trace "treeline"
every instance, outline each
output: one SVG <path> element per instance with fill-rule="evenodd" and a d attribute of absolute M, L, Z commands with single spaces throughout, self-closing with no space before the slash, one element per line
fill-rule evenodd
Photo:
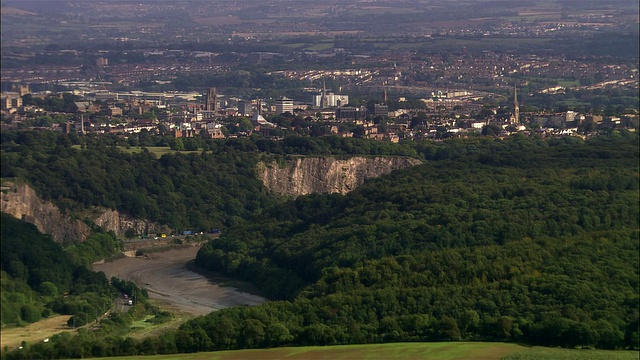
<path fill-rule="evenodd" d="M 18 349 L 12 349 L 4 348 L 2 354 L 2 360 L 25 359 L 59 359 L 119 356 L 147 354 L 158 351 L 165 335 L 153 339 L 139 340 L 125 336 L 129 331 L 133 322 L 151 316 L 147 321 L 151 323 L 165 322 L 170 318 L 170 314 L 159 310 L 145 301 L 141 301 L 130 307 L 129 312 L 112 312 L 90 328 L 80 328 L 74 333 L 64 331 L 50 337 L 48 342 L 23 343 L 22 348 Z M 76 321 L 85 320 L 80 316 Z M 175 345 L 168 342 L 168 346 Z"/>
<path fill-rule="evenodd" d="M 566 89 L 564 94 L 544 94 L 534 90 L 538 83 L 540 88 L 545 85 L 538 82 L 532 81 L 527 89 L 533 95 L 527 98 L 527 103 L 528 111 L 538 111 L 542 109 L 547 109 L 561 112 L 573 110 L 583 114 L 588 113 L 600 114 L 606 116 L 619 116 L 625 114 L 634 113 L 640 99 L 638 95 L 637 89 L 616 88 L 612 89 L 576 90 Z M 579 80 L 586 85 L 595 80 L 587 79 L 573 79 Z"/>
<path fill-rule="evenodd" d="M 169 84 L 158 84 L 152 81 L 144 81 L 139 84 L 141 89 L 145 91 L 201 91 L 209 87 L 215 87 L 222 92 L 235 94 L 243 98 L 274 98 L 286 95 L 295 98 L 309 97 L 308 93 L 304 93 L 305 82 L 298 80 L 291 80 L 277 74 L 269 74 L 266 69 L 258 69 L 251 67 L 244 70 L 237 70 L 221 73 L 201 74 L 197 75 L 185 74 L 179 75 Z M 243 61 L 238 55 L 226 54 L 226 61 L 234 62 Z"/>
<path fill-rule="evenodd" d="M 158 159 L 148 151 L 134 154 L 126 153 L 116 147 L 117 141 L 112 138 L 82 138 L 82 149 L 73 147 L 75 138 L 50 132 L 2 133 L 2 177 L 16 177 L 24 179 L 35 188 L 40 196 L 55 201 L 63 210 L 72 209 L 78 206 L 102 206 L 120 210 L 132 216 L 157 221 L 178 230 L 190 229 L 204 231 L 231 225 L 269 205 L 272 201 L 262 184 L 254 175 L 257 156 L 227 146 L 215 153 L 165 155 Z"/>
<path fill-rule="evenodd" d="M 270 161 L 291 154 L 318 155 L 388 155 L 419 156 L 411 145 L 401 145 L 361 139 L 345 139 L 337 137 L 308 138 L 291 136 L 280 142 L 260 138 L 221 140 L 188 139 L 189 148 L 202 149 L 202 153 L 164 155 L 159 159 L 148 151 L 132 154 L 119 147 L 129 147 L 129 141 L 115 137 L 82 137 L 51 132 L 2 132 L 1 177 L 25 179 L 43 198 L 52 200 L 65 211 L 78 207 L 102 206 L 119 210 L 134 217 L 145 218 L 165 224 L 177 230 L 191 229 L 201 231 L 231 226 L 273 205 L 275 201 L 255 174 L 257 161 Z M 174 140 L 161 136 L 153 137 L 146 134 L 139 134 L 136 141 L 144 145 L 172 144 Z"/>
<path fill-rule="evenodd" d="M 11 349 L 4 345 L 1 359 L 32 359 L 77 358 L 93 356 L 125 355 L 130 353 L 130 349 L 144 349 L 144 343 L 125 338 L 133 321 L 152 315 L 151 322 L 158 323 L 167 321 L 172 315 L 149 305 L 147 292 L 138 288 L 134 283 L 114 278 L 109 281 L 102 272 L 98 273 L 89 270 L 83 263 L 84 258 L 93 260 L 101 254 L 109 253 L 114 240 L 107 234 L 92 236 L 80 246 L 64 249 L 49 236 L 39 233 L 35 226 L 2 213 L 1 242 L 1 317 L 3 326 L 21 326 L 58 314 L 72 315 L 67 322 L 68 327 L 78 328 L 95 321 L 95 326 L 89 328 L 80 328 L 74 336 L 68 332 L 62 332 L 51 337 L 48 342 L 23 343 L 20 349 Z M 113 311 L 114 300 L 121 294 L 128 294 L 137 300 L 127 313 Z"/>
<path fill-rule="evenodd" d="M 74 113 L 78 111 L 78 109 L 75 103 L 80 98 L 70 93 L 64 93 L 61 97 L 50 95 L 44 98 L 34 97 L 30 94 L 27 94 L 22 97 L 23 103 L 25 105 L 35 106 L 51 112 L 55 112 Z"/>
<path fill-rule="evenodd" d="M 462 340 L 505 340 L 566 347 L 638 348 L 638 216 L 638 136 L 624 133 L 585 141 L 570 138 L 547 140 L 516 137 L 503 141 L 471 140 L 416 147 L 425 158 L 435 160 L 367 182 L 346 196 L 316 195 L 301 197 L 264 213 L 245 226 L 229 229 L 222 237 L 202 247 L 195 262 L 200 266 L 252 281 L 272 297 L 289 300 L 247 309 L 224 310 L 184 325 L 185 332 L 203 330 L 210 335 L 211 349 L 289 345 L 366 343 L 388 341 Z M 269 338 L 276 328 L 283 334 L 279 341 Z M 228 319 L 233 330 L 217 330 Z"/>

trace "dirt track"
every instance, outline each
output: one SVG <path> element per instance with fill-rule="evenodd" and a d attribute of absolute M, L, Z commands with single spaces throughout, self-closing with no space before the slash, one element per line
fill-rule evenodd
<path fill-rule="evenodd" d="M 240 291 L 232 287 L 221 286 L 213 280 L 185 268 L 185 263 L 194 259 L 199 247 L 194 246 L 151 254 L 146 258 L 124 258 L 92 266 L 94 270 L 104 272 L 108 278 L 115 277 L 135 282 L 139 286 L 147 290 L 150 298 L 159 300 L 182 312 L 186 312 L 195 316 L 207 314 L 212 311 L 237 305 L 256 305 L 267 301 L 265 298 Z"/>

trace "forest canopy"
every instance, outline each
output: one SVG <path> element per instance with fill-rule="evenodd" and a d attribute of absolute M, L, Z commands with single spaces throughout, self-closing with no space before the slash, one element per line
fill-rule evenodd
<path fill-rule="evenodd" d="M 440 340 L 506 340 L 567 347 L 638 348 L 638 135 L 626 133 L 584 141 L 571 138 L 546 140 L 515 137 L 503 141 L 485 140 L 450 142 L 443 145 L 420 144 L 416 147 L 428 162 L 372 180 L 347 195 L 312 195 L 298 198 L 257 216 L 244 226 L 230 229 L 218 240 L 210 242 L 200 250 L 196 262 L 201 266 L 252 281 L 273 297 L 286 300 L 249 309 L 232 309 L 210 314 L 207 318 L 194 320 L 186 328 L 201 328 L 215 333 L 214 325 L 231 318 L 235 324 L 258 319 L 264 328 L 282 326 L 289 330 L 287 343 L 298 345 Z M 246 347 L 246 341 L 228 335 L 213 342 L 216 349 Z M 251 346 L 274 346 L 265 338 L 254 341 Z"/>
<path fill-rule="evenodd" d="M 76 138 L 54 133 L 2 133 L 2 176 L 24 178 L 44 196 L 66 206 L 107 206 L 160 221 L 176 228 L 226 226 L 221 237 L 203 245 L 195 260 L 198 266 L 252 282 L 275 301 L 256 306 L 225 309 L 189 321 L 176 330 L 143 342 L 114 340 L 105 354 L 127 355 L 300 345 L 321 345 L 411 341 L 470 340 L 513 341 L 551 346 L 639 349 L 639 163 L 638 134 L 624 131 L 585 140 L 570 137 L 546 139 L 516 135 L 503 140 L 483 138 L 384 144 L 357 139 L 343 140 L 334 137 L 289 139 L 280 142 L 251 139 L 207 142 L 203 152 L 156 157 L 148 151 L 136 154 L 124 153 L 115 138 Z M 418 157 L 424 164 L 370 180 L 347 195 L 314 194 L 290 200 L 273 198 L 255 176 L 255 165 L 262 160 L 277 160 L 296 153 L 311 155 L 388 154 Z M 17 263 L 5 265 L 3 252 L 3 277 L 30 279 Z M 84 264 L 86 256 L 66 250 L 71 258 Z M 73 281 L 61 274 L 60 283 Z M 38 291 L 51 292 L 49 284 Z"/>

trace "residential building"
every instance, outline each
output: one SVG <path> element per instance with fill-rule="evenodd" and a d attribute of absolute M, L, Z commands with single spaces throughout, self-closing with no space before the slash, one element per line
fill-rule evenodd
<path fill-rule="evenodd" d="M 293 101 L 294 100 L 283 97 L 281 98 L 276 100 L 275 109 L 277 114 L 288 113 L 286 112 L 293 114 L 293 108 L 294 110 Z"/>
<path fill-rule="evenodd" d="M 99 67 L 107 66 L 108 64 L 108 59 L 106 58 L 100 57 L 96 59 L 96 66 Z"/>
<path fill-rule="evenodd" d="M 366 108 L 362 107 L 340 107 L 336 109 L 335 116 L 337 120 L 344 121 L 351 120 L 362 119 L 366 118 L 367 114 Z"/>
<path fill-rule="evenodd" d="M 250 116 L 253 112 L 253 107 L 251 102 L 242 100 L 238 102 L 238 114 L 242 116 Z"/>
<path fill-rule="evenodd" d="M 389 114 L 388 105 L 376 104 L 374 106 L 374 116 L 383 116 L 387 117 Z"/>
<path fill-rule="evenodd" d="M 123 115 L 123 111 L 121 108 L 115 107 L 110 107 L 108 110 L 108 115 L 113 116 L 121 116 Z"/>
<path fill-rule="evenodd" d="M 1 100 L 2 98 L 2 109 L 14 109 L 18 108 L 22 106 L 22 99 L 19 93 L 13 92 L 4 92 L 6 93 L 2 93 Z"/>
<path fill-rule="evenodd" d="M 336 94 L 330 92 L 325 95 L 320 94 L 314 95 L 312 101 L 312 105 L 317 108 L 338 107 L 345 106 L 349 103 L 349 99 L 348 95 L 344 95 Z"/>

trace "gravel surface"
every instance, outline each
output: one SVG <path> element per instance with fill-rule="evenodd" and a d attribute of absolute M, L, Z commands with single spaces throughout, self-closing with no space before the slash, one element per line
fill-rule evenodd
<path fill-rule="evenodd" d="M 150 298 L 159 300 L 170 305 L 177 310 L 197 316 L 206 314 L 219 309 L 239 305 L 255 305 L 268 301 L 265 298 L 240 291 L 236 288 L 223 286 L 211 279 L 189 270 L 184 266 L 187 262 L 194 259 L 200 246 L 192 246 L 184 248 L 149 254 L 145 257 L 131 258 L 127 257 L 108 262 L 93 265 L 93 271 L 104 272 L 108 278 L 114 277 L 135 282 L 138 286 L 147 290 Z"/>

